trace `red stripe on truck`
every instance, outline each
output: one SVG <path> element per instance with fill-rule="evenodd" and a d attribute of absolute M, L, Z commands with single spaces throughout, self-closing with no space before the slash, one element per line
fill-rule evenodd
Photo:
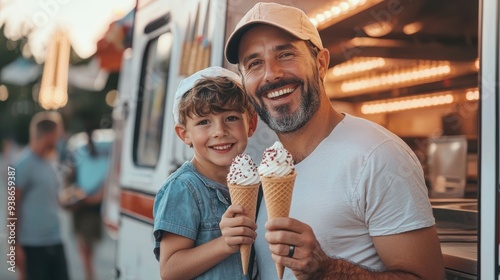
<path fill-rule="evenodd" d="M 124 213 L 135 217 L 153 223 L 153 212 L 154 196 L 129 190 L 121 190 L 121 211 Z"/>

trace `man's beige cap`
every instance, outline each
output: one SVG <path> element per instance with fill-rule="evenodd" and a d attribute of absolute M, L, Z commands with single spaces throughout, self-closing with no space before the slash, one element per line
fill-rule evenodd
<path fill-rule="evenodd" d="M 227 60 L 231 63 L 236 64 L 238 61 L 238 50 L 240 41 L 243 34 L 256 24 L 268 24 L 279 28 L 302 40 L 309 40 L 312 44 L 320 49 L 323 49 L 321 39 L 317 30 L 304 12 L 298 8 L 274 3 L 265 3 L 261 2 L 256 4 L 253 8 L 249 10 L 239 22 L 230 36 L 225 47 L 225 53 Z"/>

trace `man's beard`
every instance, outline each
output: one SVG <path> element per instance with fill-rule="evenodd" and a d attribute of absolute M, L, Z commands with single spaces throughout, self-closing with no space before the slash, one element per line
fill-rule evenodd
<path fill-rule="evenodd" d="M 313 80 L 307 80 L 307 86 L 304 85 L 304 81 L 295 78 L 278 80 L 278 82 L 266 85 L 256 90 L 257 101 L 254 97 L 250 98 L 256 111 L 262 120 L 273 130 L 278 133 L 292 133 L 303 127 L 312 117 L 318 109 L 320 105 L 320 91 L 318 74 L 315 70 Z M 266 108 L 262 97 L 264 93 L 288 84 L 298 84 L 300 84 L 302 93 L 300 106 L 295 112 L 291 112 L 291 104 L 285 104 L 271 108 L 278 114 L 275 117 L 271 116 L 270 109 Z"/>

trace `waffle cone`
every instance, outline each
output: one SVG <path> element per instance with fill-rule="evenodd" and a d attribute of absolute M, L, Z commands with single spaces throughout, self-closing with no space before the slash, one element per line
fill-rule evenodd
<path fill-rule="evenodd" d="M 256 211 L 258 195 L 259 184 L 242 186 L 240 185 L 233 185 L 228 183 L 229 190 L 232 204 L 237 205 L 242 205 L 248 212 L 247 216 L 254 221 L 256 217 Z M 249 262 L 250 261 L 251 245 L 244 244 L 240 246 L 240 251 L 243 271 L 244 275 L 247 275 Z"/>
<path fill-rule="evenodd" d="M 280 217 L 288 217 L 289 215 L 291 203 L 294 184 L 295 183 L 296 173 L 294 172 L 286 176 L 278 178 L 273 178 L 261 177 L 262 187 L 268 215 L 268 219 Z M 283 279 L 284 267 L 276 263 L 276 267 L 279 279 Z"/>

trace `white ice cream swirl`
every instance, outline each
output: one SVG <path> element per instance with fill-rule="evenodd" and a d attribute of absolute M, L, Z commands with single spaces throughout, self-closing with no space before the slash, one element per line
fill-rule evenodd
<path fill-rule="evenodd" d="M 245 154 L 240 154 L 233 159 L 229 172 L 227 176 L 227 183 L 234 185 L 254 185 L 260 182 L 260 178 L 257 171 L 257 167 L 249 155 Z"/>
<path fill-rule="evenodd" d="M 281 142 L 277 141 L 271 146 L 264 151 L 263 158 L 259 167 L 258 168 L 259 175 L 263 177 L 268 177 L 277 178 L 286 176 L 294 171 L 294 166 L 293 159 L 291 155 L 283 146 Z"/>

